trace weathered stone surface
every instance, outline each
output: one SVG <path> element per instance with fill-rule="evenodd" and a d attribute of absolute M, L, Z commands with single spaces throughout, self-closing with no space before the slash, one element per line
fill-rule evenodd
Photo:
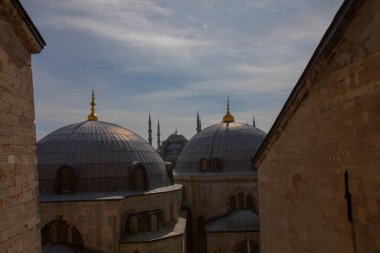
<path fill-rule="evenodd" d="M 308 94 L 292 109 L 288 110 L 288 115 L 282 119 L 283 126 L 277 129 L 266 149 L 266 153 L 258 160 L 259 173 L 260 223 L 261 251 L 265 253 L 310 252 L 342 253 L 351 252 L 379 252 L 380 224 L 380 144 L 380 45 L 380 1 L 368 0 L 356 13 L 336 43 L 328 60 L 323 57 L 318 60 L 320 65 L 314 78 L 310 78 L 312 84 L 303 86 Z M 348 219 L 347 201 L 345 197 L 345 185 L 344 174 L 348 172 L 348 184 L 352 199 L 353 224 Z"/>
<path fill-rule="evenodd" d="M 41 49 L 36 42 L 25 24 L 25 22 L 11 1 L 7 0 L 0 2 L 0 252 L 12 252 L 23 253 L 40 251 L 39 209 L 37 200 L 38 190 L 38 183 L 35 176 L 36 172 L 34 112 L 31 64 L 31 52 L 39 52 Z"/>

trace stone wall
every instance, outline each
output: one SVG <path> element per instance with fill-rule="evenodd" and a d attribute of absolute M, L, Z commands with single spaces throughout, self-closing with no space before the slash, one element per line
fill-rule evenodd
<path fill-rule="evenodd" d="M 163 218 L 166 223 L 170 223 L 170 203 L 174 208 L 174 219 L 179 220 L 181 197 L 181 186 L 174 190 L 163 191 L 160 193 L 154 193 L 127 197 L 116 200 L 92 200 L 82 201 L 74 194 L 72 194 L 74 201 L 57 201 L 58 195 L 51 195 L 51 200 L 45 200 L 40 203 L 41 217 L 41 228 L 53 221 L 60 219 L 77 228 L 81 235 L 84 247 L 92 252 L 105 252 L 109 253 L 120 252 L 131 249 L 134 244 L 125 245 L 120 243 L 121 238 L 125 236 L 125 220 L 129 212 L 131 212 L 160 209 L 163 213 Z M 160 243 L 153 243 L 149 242 L 146 249 L 150 249 L 155 245 L 159 248 L 173 249 L 173 246 L 167 246 L 172 244 L 170 237 Z M 183 249 L 182 243 L 180 246 L 175 246 L 176 249 Z M 179 241 L 175 239 L 175 245 L 178 245 Z M 136 248 L 144 248 L 143 244 Z M 178 250 L 170 252 L 183 252 Z M 65 196 L 70 199 L 70 194 Z M 88 197 L 93 193 L 88 193 Z M 42 198 L 50 198 L 46 196 Z M 142 252 L 150 252 L 145 250 Z"/>
<path fill-rule="evenodd" d="M 21 14 L 10 1 L 6 0 L 0 2 L 0 252 L 40 252 L 40 233 L 38 225 L 40 218 L 37 198 L 38 194 L 38 183 L 36 165 L 35 146 L 36 140 L 35 135 L 33 94 L 31 60 L 31 53 L 35 53 L 40 51 L 30 32 L 27 28 L 25 21 L 20 16 Z"/>
<path fill-rule="evenodd" d="M 257 192 L 257 174 L 253 172 L 244 176 L 222 175 L 208 176 L 175 176 L 175 182 L 183 185 L 183 200 L 182 205 L 190 210 L 191 216 L 189 227 L 190 228 L 191 248 L 191 252 L 205 252 L 206 250 L 207 244 L 205 231 L 201 227 L 200 223 L 206 222 L 223 216 L 227 214 L 231 211 L 230 206 L 230 196 L 237 196 L 238 191 L 247 194 L 251 194 L 255 203 L 256 208 L 258 199 Z M 230 239 L 228 243 L 233 243 Z"/>
<path fill-rule="evenodd" d="M 319 59 L 301 93 L 304 97 L 297 99 L 301 105 L 292 107 L 285 116 L 288 120 L 277 130 L 268 146 L 269 150 L 258 160 L 259 179 L 261 242 L 261 253 L 315 252 L 334 253 L 380 252 L 380 63 L 380 2 L 376 0 L 368 0 L 349 17 L 345 17 L 346 26 L 340 37 L 334 40 L 335 45 L 331 52 Z M 349 219 L 346 186 L 352 198 L 352 224 Z M 344 172 L 348 173 L 348 184 L 345 183 Z"/>

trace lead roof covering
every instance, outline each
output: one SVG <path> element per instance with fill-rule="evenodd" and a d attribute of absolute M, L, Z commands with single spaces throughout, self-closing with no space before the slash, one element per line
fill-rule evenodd
<path fill-rule="evenodd" d="M 200 161 L 203 157 L 211 161 L 215 158 L 221 158 L 223 163 L 223 171 L 214 173 L 253 171 L 252 159 L 267 134 L 265 132 L 251 125 L 236 122 L 226 123 L 222 122 L 204 129 L 193 137 L 184 148 L 177 161 L 175 172 L 177 175 L 186 174 L 205 174 L 204 172 L 200 172 Z"/>
<path fill-rule="evenodd" d="M 144 165 L 146 173 L 148 185 L 148 189 L 156 188 L 170 185 L 170 180 L 167 175 L 164 162 L 154 148 L 141 137 L 135 133 L 127 129 L 117 125 L 100 121 L 85 121 L 63 127 L 49 134 L 37 142 L 37 149 L 38 171 L 40 183 L 40 192 L 45 193 L 53 193 L 57 170 L 64 165 L 70 165 L 74 167 L 77 179 L 76 188 L 77 192 L 110 191 L 123 191 L 132 190 L 132 162 L 136 161 L 140 162 Z"/>

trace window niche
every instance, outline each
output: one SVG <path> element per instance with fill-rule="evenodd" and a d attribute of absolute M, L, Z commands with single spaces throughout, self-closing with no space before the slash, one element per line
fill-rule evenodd
<path fill-rule="evenodd" d="M 221 158 L 214 158 L 213 161 L 213 171 L 218 172 L 222 171 L 223 169 L 223 162 Z"/>
<path fill-rule="evenodd" d="M 147 190 L 146 175 L 145 169 L 143 165 L 139 162 L 134 162 L 133 165 L 133 190 L 136 191 L 143 191 Z"/>
<path fill-rule="evenodd" d="M 153 232 L 158 231 L 159 229 L 159 225 L 158 218 L 156 214 L 151 214 L 150 219 L 150 231 Z"/>
<path fill-rule="evenodd" d="M 209 160 L 205 158 L 202 158 L 200 161 L 200 171 L 203 172 L 207 172 L 209 169 Z"/>
<path fill-rule="evenodd" d="M 74 169 L 72 166 L 68 165 L 64 165 L 58 169 L 56 177 L 57 187 L 57 193 L 60 194 L 69 194 L 74 192 L 74 187 L 76 180 Z"/>
<path fill-rule="evenodd" d="M 126 220 L 125 225 L 126 232 L 130 233 L 131 234 L 136 234 L 138 233 L 140 229 L 139 219 L 136 215 L 133 215 L 129 217 L 130 218 Z"/>

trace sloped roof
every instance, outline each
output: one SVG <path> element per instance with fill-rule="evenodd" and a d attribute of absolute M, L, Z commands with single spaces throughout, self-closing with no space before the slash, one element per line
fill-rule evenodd
<path fill-rule="evenodd" d="M 310 87 L 310 85 L 316 78 L 317 73 L 320 68 L 319 61 L 323 58 L 329 56 L 358 9 L 367 0 L 345 0 L 335 16 L 332 22 L 325 33 L 307 65 L 296 84 L 270 130 L 259 149 L 254 156 L 255 165 L 257 168 L 264 158 L 266 154 L 270 149 L 272 143 L 279 137 L 279 130 L 284 127 L 303 99 L 307 96 L 307 92 Z"/>
<path fill-rule="evenodd" d="M 227 216 L 221 218 L 211 222 L 206 225 L 206 233 L 224 232 L 228 232 L 259 231 L 259 216 L 251 210 L 237 210 Z"/>

